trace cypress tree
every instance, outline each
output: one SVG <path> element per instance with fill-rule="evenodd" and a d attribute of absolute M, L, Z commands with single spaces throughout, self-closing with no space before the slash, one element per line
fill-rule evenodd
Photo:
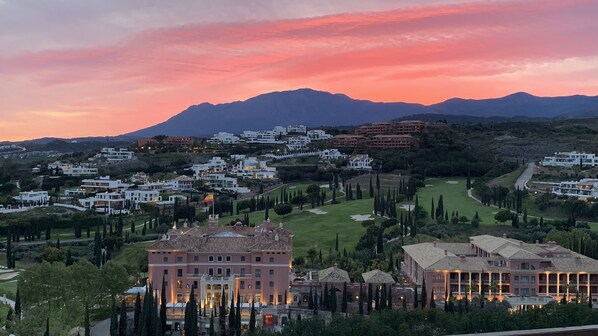
<path fill-rule="evenodd" d="M 70 247 L 68 250 L 67 248 L 67 252 L 65 264 L 67 266 L 71 266 L 74 262 L 72 258 L 71 251 Z"/>
<path fill-rule="evenodd" d="M 236 328 L 236 320 L 235 322 L 236 315 L 234 301 L 234 295 L 231 295 L 230 304 L 229 315 L 228 322 L 228 326 L 230 335 L 234 335 L 234 331 Z"/>
<path fill-rule="evenodd" d="M 241 324 L 241 310 L 240 293 L 241 292 L 237 291 L 237 299 L 236 297 L 237 303 L 235 321 L 235 330 L 236 336 L 240 336 L 242 331 Z"/>
<path fill-rule="evenodd" d="M 166 328 L 166 319 L 167 321 L 166 314 L 166 282 L 165 277 L 163 276 L 161 288 L 160 306 L 159 317 L 160 321 L 159 321 L 161 328 L 162 332 L 162 336 L 165 334 Z"/>
<path fill-rule="evenodd" d="M 119 321 L 118 330 L 118 336 L 127 336 L 127 318 L 125 301 L 123 299 L 121 302 L 121 308 Z"/>
<path fill-rule="evenodd" d="M 372 283 L 369 283 L 368 286 L 368 290 L 367 297 L 368 299 L 367 304 L 367 308 L 368 314 L 370 314 L 372 310 L 372 302 L 373 298 L 372 287 Z"/>
<path fill-rule="evenodd" d="M 254 332 L 256 328 L 256 314 L 254 304 L 254 300 L 252 300 L 251 312 L 250 315 L 249 326 L 249 330 L 250 332 Z"/>
<path fill-rule="evenodd" d="M 316 289 L 314 298 L 314 302 L 313 309 L 314 315 L 317 315 L 318 313 L 318 309 L 321 304 L 318 300 L 318 291 L 316 287 Z"/>
<path fill-rule="evenodd" d="M 210 326 L 209 335 L 211 336 L 215 336 L 215 328 L 213 312 L 210 317 Z"/>
<path fill-rule="evenodd" d="M 432 309 L 436 308 L 436 304 L 434 298 L 434 291 L 432 288 L 430 300 L 430 305 L 428 306 Z"/>
<path fill-rule="evenodd" d="M 381 288 L 380 295 L 380 310 L 386 309 L 387 307 L 387 302 L 386 294 L 387 296 L 386 288 L 386 284 L 383 284 Z"/>
<path fill-rule="evenodd" d="M 375 291 L 375 310 L 378 311 L 380 310 L 380 295 L 379 288 L 380 287 L 376 286 Z"/>
<path fill-rule="evenodd" d="M 430 216 L 433 220 L 435 217 L 434 200 L 434 199 L 432 196 L 431 201 L 431 207 Z"/>
<path fill-rule="evenodd" d="M 20 290 L 18 286 L 17 288 L 15 302 L 14 311 L 15 309 L 15 314 L 17 318 L 17 320 L 20 320 L 21 318 L 22 306 L 21 308 Z"/>
<path fill-rule="evenodd" d="M 9 227 L 7 232 L 7 236 L 6 255 L 6 263 L 8 268 L 14 268 L 14 266 L 12 264 L 12 242 L 11 231 L 11 227 Z"/>
<path fill-rule="evenodd" d="M 337 232 L 336 234 L 335 249 L 338 253 L 339 249 L 339 236 Z"/>
<path fill-rule="evenodd" d="M 329 304 L 330 302 L 328 286 L 328 283 L 325 283 L 323 296 L 324 304 L 324 308 L 328 309 L 330 308 Z"/>
<path fill-rule="evenodd" d="M 134 309 L 134 313 L 133 330 L 135 335 L 137 335 L 138 331 L 138 327 L 141 314 L 141 300 L 140 295 L 141 294 L 137 293 L 135 301 Z"/>
<path fill-rule="evenodd" d="M 46 323 L 46 329 L 44 333 L 44 336 L 50 336 L 49 325 L 49 318 L 47 318 Z"/>
<path fill-rule="evenodd" d="M 314 303 L 313 290 L 311 286 L 310 288 L 310 292 L 308 300 L 308 309 L 313 309 Z"/>
<path fill-rule="evenodd" d="M 422 309 L 424 309 L 426 305 L 427 299 L 427 294 L 425 278 L 423 278 L 422 283 L 421 303 Z"/>
<path fill-rule="evenodd" d="M 363 303 L 363 298 L 364 294 L 362 288 L 362 283 L 360 283 L 359 296 L 359 314 L 362 315 L 364 314 Z"/>
<path fill-rule="evenodd" d="M 84 326 L 84 336 L 89 336 L 91 335 L 90 330 L 90 322 L 89 309 L 89 305 L 86 301 L 85 305 L 85 309 Z"/>
<path fill-rule="evenodd" d="M 418 295 L 417 286 L 415 286 L 414 291 L 414 297 L 413 308 L 416 309 L 418 308 L 418 303 L 419 299 Z"/>
<path fill-rule="evenodd" d="M 342 313 L 346 313 L 347 309 L 347 303 L 348 305 L 347 298 L 347 285 L 345 281 L 343 284 L 343 289 L 342 296 L 343 294 L 341 305 L 341 311 Z"/>
<path fill-rule="evenodd" d="M 115 301 L 114 296 L 112 299 L 111 317 L 110 320 L 110 336 L 118 336 L 118 322 L 117 317 L 118 319 Z"/>
<path fill-rule="evenodd" d="M 374 195 L 374 192 L 372 180 L 372 176 L 370 174 L 369 185 L 369 195 L 371 199 Z"/>
<path fill-rule="evenodd" d="M 219 308 L 219 319 L 220 329 L 223 333 L 226 329 L 226 297 L 224 288 L 223 286 L 222 290 Z"/>
<path fill-rule="evenodd" d="M 51 225 L 49 221 L 46 226 L 46 230 L 45 235 L 46 240 L 50 240 L 51 238 Z"/>
<path fill-rule="evenodd" d="M 402 308 L 405 310 L 407 310 L 407 299 L 405 295 L 402 299 Z"/>
<path fill-rule="evenodd" d="M 376 174 L 376 189 L 379 193 L 380 189 L 380 183 L 379 174 Z"/>
<path fill-rule="evenodd" d="M 91 237 L 90 232 L 90 224 L 88 220 L 86 223 L 86 237 L 89 238 Z"/>
<path fill-rule="evenodd" d="M 392 294 L 392 283 L 389 287 L 388 296 L 388 303 L 387 308 L 391 310 L 392 310 L 393 303 Z"/>
<path fill-rule="evenodd" d="M 335 313 L 337 309 L 337 297 L 336 293 L 337 291 L 335 287 L 333 286 L 330 293 L 329 298 L 330 302 L 329 303 L 329 308 L 332 313 Z"/>

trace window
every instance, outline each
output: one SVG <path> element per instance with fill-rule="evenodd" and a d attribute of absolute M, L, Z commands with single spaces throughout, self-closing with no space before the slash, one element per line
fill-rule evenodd
<path fill-rule="evenodd" d="M 260 269 L 256 269 L 255 272 L 255 277 L 261 277 L 261 271 Z"/>
<path fill-rule="evenodd" d="M 183 295 L 181 293 L 177 293 L 177 301 L 178 303 L 182 303 L 184 302 L 183 299 Z"/>
<path fill-rule="evenodd" d="M 270 263 L 274 263 L 274 257 L 270 257 L 269 260 Z"/>
<path fill-rule="evenodd" d="M 226 268 L 226 273 L 225 273 L 227 277 L 230 277 L 231 273 L 231 269 L 230 268 Z"/>
<path fill-rule="evenodd" d="M 241 268 L 240 271 L 241 276 L 245 276 L 245 268 Z"/>
<path fill-rule="evenodd" d="M 218 262 L 222 262 L 223 259 L 222 256 L 218 256 L 217 259 Z"/>
<path fill-rule="evenodd" d="M 274 282 L 273 281 L 269 281 L 269 287 L 272 288 L 274 287 Z"/>
<path fill-rule="evenodd" d="M 240 282 L 240 289 L 245 289 L 245 282 L 246 281 L 242 280 Z"/>
<path fill-rule="evenodd" d="M 194 256 L 194 261 L 197 262 L 199 261 L 199 256 Z"/>
<path fill-rule="evenodd" d="M 274 275 L 274 270 L 272 269 L 269 270 L 269 275 L 272 275 L 270 276 Z"/>
<path fill-rule="evenodd" d="M 255 289 L 261 289 L 261 281 L 256 281 L 255 284 Z"/>
<path fill-rule="evenodd" d="M 194 275 L 198 275 L 199 271 L 199 269 L 198 268 L 194 268 Z"/>
<path fill-rule="evenodd" d="M 269 295 L 269 304 L 273 304 L 274 296 L 273 295 Z"/>
<path fill-rule="evenodd" d="M 245 258 L 245 256 L 241 256 L 241 260 L 242 262 L 246 261 Z"/>
<path fill-rule="evenodd" d="M 163 272 L 164 275 L 168 275 L 168 269 L 164 269 Z"/>
<path fill-rule="evenodd" d="M 214 261 L 214 257 L 213 256 L 209 256 L 208 259 L 209 262 L 213 262 Z"/>
<path fill-rule="evenodd" d="M 217 271 L 217 275 L 220 276 L 222 275 L 222 268 L 218 268 Z"/>
<path fill-rule="evenodd" d="M 163 257 L 163 262 L 166 262 L 164 263 L 168 262 L 168 257 Z"/>
<path fill-rule="evenodd" d="M 183 275 L 183 269 L 179 269 L 181 268 L 177 269 L 177 277 L 182 277 Z"/>
<path fill-rule="evenodd" d="M 177 256 L 176 261 L 179 262 L 183 262 L 183 257 L 181 256 Z"/>
<path fill-rule="evenodd" d="M 182 289 L 183 285 L 183 281 L 179 280 L 178 280 L 176 284 L 177 288 L 178 289 Z"/>
<path fill-rule="evenodd" d="M 231 256 L 226 256 L 226 260 L 225 258 L 226 262 L 230 262 L 231 260 Z"/>
<path fill-rule="evenodd" d="M 283 296 L 279 294 L 278 297 L 278 303 L 286 304 L 287 303 L 283 301 Z"/>
<path fill-rule="evenodd" d="M 261 262 L 261 257 L 256 257 L 255 259 L 257 264 L 258 261 L 259 262 Z"/>
<path fill-rule="evenodd" d="M 198 288 L 198 281 L 194 281 L 193 284 L 193 288 L 196 289 Z"/>
<path fill-rule="evenodd" d="M 214 274 L 213 268 L 209 268 L 208 273 L 210 276 L 213 276 Z"/>

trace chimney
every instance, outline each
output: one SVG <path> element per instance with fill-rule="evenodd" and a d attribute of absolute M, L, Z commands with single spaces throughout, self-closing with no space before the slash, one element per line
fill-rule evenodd
<path fill-rule="evenodd" d="M 212 228 L 220 226 L 219 225 L 218 215 L 210 215 L 208 219 L 208 227 Z"/>
<path fill-rule="evenodd" d="M 507 237 L 506 232 L 505 234 L 504 232 L 502 236 L 505 240 Z"/>
<path fill-rule="evenodd" d="M 445 248 L 444 253 L 444 255 L 447 256 L 448 254 L 448 252 Z"/>
<path fill-rule="evenodd" d="M 539 240 L 536 240 L 535 243 L 537 245 L 539 245 Z"/>
<path fill-rule="evenodd" d="M 548 244 L 549 247 L 554 247 L 556 246 L 556 242 L 554 241 L 549 241 Z"/>

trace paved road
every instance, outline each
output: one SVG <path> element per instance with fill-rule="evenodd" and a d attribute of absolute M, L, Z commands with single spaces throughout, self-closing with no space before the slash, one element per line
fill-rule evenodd
<path fill-rule="evenodd" d="M 518 178 L 515 183 L 515 188 L 520 188 L 518 189 L 523 190 L 527 189 L 527 182 L 532 178 L 535 167 L 535 163 L 531 162 L 529 162 L 527 167 Z"/>
<path fill-rule="evenodd" d="M 12 300 L 5 297 L 0 297 L 0 302 L 10 305 L 14 310 L 15 305 L 15 301 Z"/>
<path fill-rule="evenodd" d="M 49 242 L 44 239 L 40 239 L 42 240 L 38 240 L 31 242 L 22 241 L 17 243 L 13 243 L 13 244 L 23 246 L 44 245 L 48 243 L 46 242 Z M 89 242 L 93 241 L 95 239 L 91 238 L 80 238 L 78 239 L 73 239 L 61 240 L 61 244 L 66 243 L 66 244 L 70 243 Z M 56 240 L 50 240 L 50 242 L 56 242 Z"/>

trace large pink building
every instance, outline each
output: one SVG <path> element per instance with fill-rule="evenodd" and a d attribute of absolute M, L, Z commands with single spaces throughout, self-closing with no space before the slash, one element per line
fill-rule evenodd
<path fill-rule="evenodd" d="M 212 307 L 220 302 L 223 288 L 228 299 L 239 291 L 242 303 L 254 300 L 263 304 L 286 304 L 290 282 L 293 232 L 266 221 L 258 227 L 244 226 L 240 223 L 233 226 L 218 226 L 218 218 L 210 219 L 207 227 L 172 229 L 160 240 L 148 247 L 148 279 L 159 291 L 163 277 L 167 281 L 166 296 L 168 303 L 188 302 L 191 288 L 195 286 L 195 293 L 200 306 Z"/>

